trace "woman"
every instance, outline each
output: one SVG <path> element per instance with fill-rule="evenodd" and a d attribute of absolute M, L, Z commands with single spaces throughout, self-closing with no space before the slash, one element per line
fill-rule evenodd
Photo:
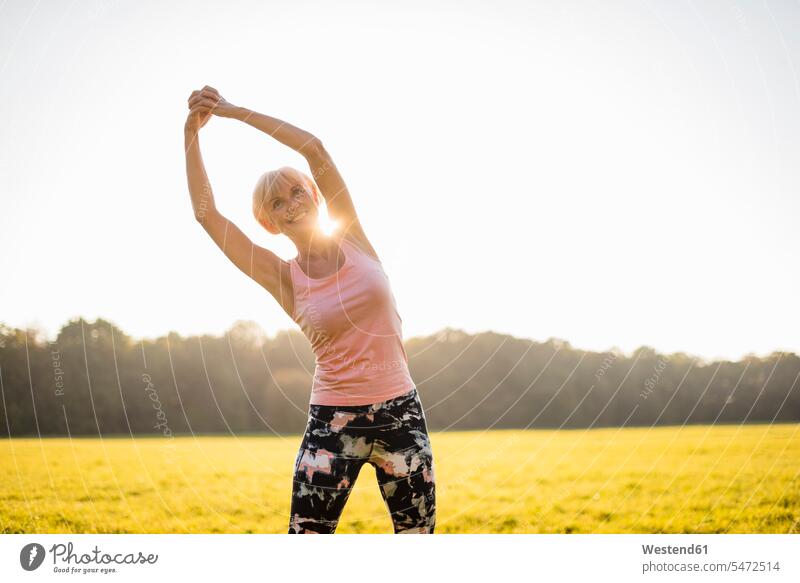
<path fill-rule="evenodd" d="M 225 254 L 242 271 L 268 290 L 308 337 L 317 358 L 306 430 L 295 462 L 289 533 L 333 533 L 363 463 L 374 465 L 382 495 L 391 515 L 395 533 L 433 533 L 435 522 L 435 485 L 433 460 L 424 412 L 407 366 L 407 356 L 402 344 L 401 321 L 381 261 L 362 229 L 346 185 L 320 139 L 283 121 L 230 104 L 209 86 L 191 93 L 185 131 L 186 162 L 189 189 L 196 219 Z M 264 132 L 303 155 L 316 181 L 297 170 L 286 167 L 263 174 L 253 192 L 253 212 L 258 222 L 270 233 L 286 235 L 297 247 L 297 258 L 285 262 L 267 249 L 255 245 L 240 230 L 217 211 L 200 152 L 198 134 L 212 115 L 240 120 Z M 330 218 L 337 222 L 340 230 L 327 237 L 318 226 L 320 195 L 324 197 Z"/>

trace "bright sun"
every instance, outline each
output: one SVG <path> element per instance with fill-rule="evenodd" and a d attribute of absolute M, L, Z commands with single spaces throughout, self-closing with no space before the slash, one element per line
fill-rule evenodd
<path fill-rule="evenodd" d="M 328 216 L 327 209 L 321 207 L 318 216 L 318 222 L 320 230 L 326 235 L 329 236 L 335 231 L 338 226 L 337 221 L 333 220 Z"/>

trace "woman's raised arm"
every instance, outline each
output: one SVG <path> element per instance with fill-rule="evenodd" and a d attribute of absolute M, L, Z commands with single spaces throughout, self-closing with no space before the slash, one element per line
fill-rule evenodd
<path fill-rule="evenodd" d="M 187 119 L 184 130 L 187 180 L 195 217 L 218 246 L 239 269 L 271 293 L 287 313 L 292 314 L 293 302 L 289 265 L 269 250 L 256 245 L 233 223 L 220 213 L 216 208 L 214 197 L 203 162 L 199 144 L 199 131 L 211 115 L 202 108 L 193 108 Z"/>
<path fill-rule="evenodd" d="M 345 234 L 361 243 L 367 252 L 377 258 L 377 254 L 367 238 L 360 223 L 349 191 L 333 160 L 318 137 L 310 133 L 282 120 L 241 107 L 236 106 L 228 102 L 214 89 L 207 86 L 199 99 L 209 99 L 217 102 L 211 109 L 211 113 L 215 115 L 239 120 L 265 133 L 301 154 L 307 161 L 312 175 L 326 203 L 330 217 L 338 223 Z"/>

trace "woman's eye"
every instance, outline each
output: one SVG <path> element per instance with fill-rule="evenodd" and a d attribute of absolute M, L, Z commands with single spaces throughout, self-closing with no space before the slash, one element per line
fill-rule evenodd
<path fill-rule="evenodd" d="M 295 191 L 293 194 L 293 196 L 298 197 L 302 195 L 301 191 Z"/>
<path fill-rule="evenodd" d="M 273 209 L 277 209 L 280 206 L 281 202 L 280 200 L 275 200 L 272 205 Z"/>

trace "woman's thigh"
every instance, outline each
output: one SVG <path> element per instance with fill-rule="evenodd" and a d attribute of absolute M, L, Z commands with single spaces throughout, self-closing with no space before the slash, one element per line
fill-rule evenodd
<path fill-rule="evenodd" d="M 369 461 L 375 468 L 382 495 L 390 512 L 395 532 L 412 533 L 433 533 L 435 525 L 436 494 L 433 456 L 424 413 L 416 391 L 412 395 L 401 397 L 389 403 L 388 407 L 376 414 L 376 421 L 380 420 L 384 426 L 376 431 L 374 443 Z"/>
<path fill-rule="evenodd" d="M 357 430 L 344 430 L 339 424 L 338 416 L 330 408 L 311 405 L 309 412 L 309 419 L 304 436 L 295 461 L 289 533 L 330 533 L 334 532 L 361 467 L 369 457 L 371 442 L 367 435 L 360 435 Z"/>

